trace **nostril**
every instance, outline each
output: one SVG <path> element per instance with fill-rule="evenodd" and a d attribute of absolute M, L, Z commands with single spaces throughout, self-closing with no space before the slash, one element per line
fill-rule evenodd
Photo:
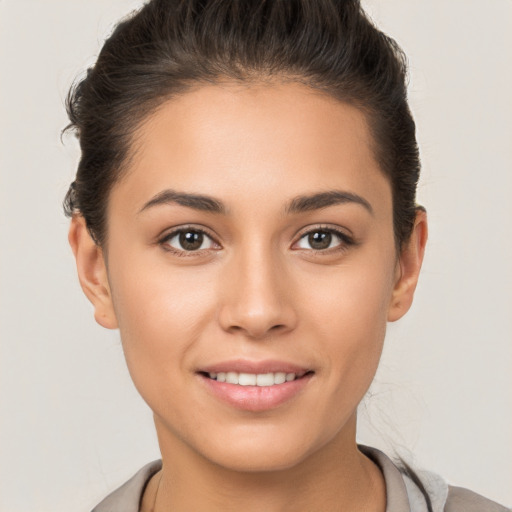
<path fill-rule="evenodd" d="M 279 334 L 287 330 L 287 326 L 284 324 L 276 324 L 269 327 L 264 326 L 252 325 L 246 327 L 239 325 L 234 324 L 228 328 L 228 332 L 230 332 L 233 334 L 239 334 L 241 333 L 251 339 L 267 339 Z"/>
<path fill-rule="evenodd" d="M 238 335 L 242 333 L 251 338 L 257 339 L 264 338 L 269 335 L 278 335 L 294 328 L 296 324 L 297 318 L 295 311 L 289 304 L 275 303 L 259 300 L 235 300 L 236 297 L 224 301 L 218 312 L 218 321 L 223 330 L 232 334 Z"/>

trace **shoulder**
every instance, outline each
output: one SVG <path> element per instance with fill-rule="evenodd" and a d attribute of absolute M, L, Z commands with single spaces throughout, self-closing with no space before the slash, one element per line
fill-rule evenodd
<path fill-rule="evenodd" d="M 162 465 L 161 460 L 156 460 L 146 465 L 142 468 L 131 478 L 123 485 L 108 496 L 91 511 L 93 512 L 138 512 L 144 490 L 151 477 L 161 469 Z"/>
<path fill-rule="evenodd" d="M 387 505 L 386 512 L 512 512 L 512 510 L 467 489 L 448 485 L 442 477 L 429 471 L 414 469 L 402 460 L 395 463 L 390 457 L 375 448 L 359 445 L 360 451 L 374 461 L 381 470 L 385 481 L 387 498 Z"/>
<path fill-rule="evenodd" d="M 476 493 L 467 489 L 459 487 L 449 486 L 448 495 L 444 511 L 447 512 L 510 512 L 512 509 L 507 508 Z"/>

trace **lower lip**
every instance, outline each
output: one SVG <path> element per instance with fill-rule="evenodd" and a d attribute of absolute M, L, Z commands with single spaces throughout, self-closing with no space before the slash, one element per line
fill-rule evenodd
<path fill-rule="evenodd" d="M 299 394 L 311 380 L 312 374 L 308 374 L 293 381 L 283 383 L 270 386 L 245 386 L 216 381 L 200 374 L 199 375 L 202 379 L 208 388 L 214 395 L 230 405 L 238 409 L 255 412 L 259 412 L 273 409 L 282 405 L 291 400 Z"/>

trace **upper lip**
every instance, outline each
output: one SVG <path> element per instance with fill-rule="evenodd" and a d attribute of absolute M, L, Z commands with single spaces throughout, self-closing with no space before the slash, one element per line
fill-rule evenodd
<path fill-rule="evenodd" d="M 233 372 L 240 373 L 261 374 L 282 372 L 287 373 L 292 373 L 301 376 L 312 370 L 309 368 L 285 361 L 273 360 L 265 360 L 257 361 L 242 359 L 237 359 L 215 363 L 202 367 L 197 371 L 207 373 Z"/>

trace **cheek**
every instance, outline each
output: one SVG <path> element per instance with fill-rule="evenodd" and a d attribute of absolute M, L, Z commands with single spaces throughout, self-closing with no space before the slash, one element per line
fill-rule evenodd
<path fill-rule="evenodd" d="M 319 338 L 346 340 L 353 340 L 359 347 L 368 344 L 375 338 L 381 338 L 387 322 L 387 315 L 393 289 L 394 263 L 393 257 L 374 254 L 369 252 L 358 257 L 325 274 L 311 275 L 301 281 L 302 292 L 298 294 L 308 298 L 303 301 L 307 307 L 304 311 L 304 318 L 310 318 L 323 335 Z"/>
<path fill-rule="evenodd" d="M 155 264 L 155 257 L 150 261 L 144 254 L 137 256 L 134 250 L 131 255 L 121 259 L 117 258 L 110 277 L 114 307 L 118 322 L 125 356 L 129 370 L 136 387 L 144 398 L 151 400 L 160 398 L 162 383 L 170 383 L 177 379 L 180 372 L 186 371 L 189 356 L 200 339 L 208 329 L 215 310 L 215 288 L 204 281 L 209 278 L 201 268 L 191 272 L 173 268 L 164 262 Z M 157 404 L 149 404 L 153 408 L 158 408 Z"/>
<path fill-rule="evenodd" d="M 376 372 L 382 349 L 386 330 L 388 309 L 393 287 L 393 253 L 386 257 L 372 255 L 338 269 L 337 275 L 331 276 L 328 282 L 317 284 L 310 283 L 309 290 L 308 304 L 315 304 L 303 316 L 310 321 L 309 328 L 311 335 L 315 337 L 318 348 L 325 356 L 325 369 L 333 403 L 338 411 L 349 411 L 355 408 L 366 392 Z"/>
<path fill-rule="evenodd" d="M 144 337 L 144 333 L 151 331 L 163 331 L 165 338 L 190 329 L 198 322 L 198 314 L 213 305 L 214 295 L 211 284 L 214 280 L 210 269 L 198 267 L 184 269 L 169 264 L 164 256 L 158 253 L 162 249 L 156 248 L 141 250 L 137 248 L 126 251 L 128 256 L 112 258 L 116 262 L 109 274 L 115 309 L 121 332 L 131 337 L 134 330 Z"/>

